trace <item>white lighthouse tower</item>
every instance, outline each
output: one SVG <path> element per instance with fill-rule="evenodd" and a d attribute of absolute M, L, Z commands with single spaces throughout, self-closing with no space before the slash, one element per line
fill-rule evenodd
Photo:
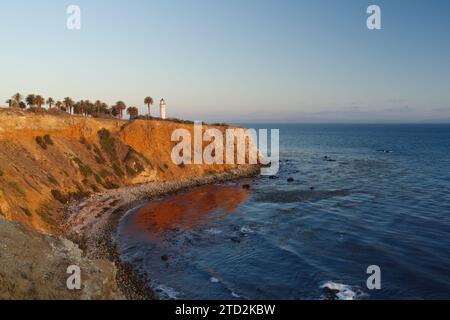
<path fill-rule="evenodd" d="M 160 115 L 161 119 L 166 119 L 166 106 L 167 106 L 165 101 L 166 100 L 162 99 L 160 101 Z"/>

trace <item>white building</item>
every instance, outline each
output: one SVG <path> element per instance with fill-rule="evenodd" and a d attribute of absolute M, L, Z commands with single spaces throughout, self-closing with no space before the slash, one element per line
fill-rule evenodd
<path fill-rule="evenodd" d="M 162 99 L 160 101 L 160 115 L 161 119 L 166 119 L 166 106 L 167 106 L 165 101 L 166 100 Z"/>

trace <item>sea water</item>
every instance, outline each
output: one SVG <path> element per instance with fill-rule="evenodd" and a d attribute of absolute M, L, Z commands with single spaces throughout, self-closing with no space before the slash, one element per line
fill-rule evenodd
<path fill-rule="evenodd" d="M 439 299 L 450 299 L 450 125 L 363 125 L 329 124 L 265 125 L 247 127 L 280 129 L 281 169 L 277 177 L 260 177 L 250 180 L 203 187 L 162 198 L 131 211 L 121 220 L 116 236 L 122 260 L 132 264 L 140 273 L 148 276 L 150 286 L 164 299 Z M 373 264 L 381 268 L 381 290 L 368 290 L 366 269 Z M 243 189 L 243 184 L 251 184 L 251 190 Z"/>

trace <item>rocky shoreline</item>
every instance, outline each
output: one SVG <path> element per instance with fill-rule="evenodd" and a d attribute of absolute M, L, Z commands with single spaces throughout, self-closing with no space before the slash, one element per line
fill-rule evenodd
<path fill-rule="evenodd" d="M 65 216 L 64 223 L 65 237 L 79 245 L 87 259 L 98 260 L 108 260 L 113 262 L 117 269 L 116 278 L 117 285 L 126 299 L 137 300 L 146 300 L 158 298 L 154 292 L 146 286 L 147 279 L 137 274 L 131 266 L 120 261 L 119 249 L 112 239 L 118 223 L 123 216 L 130 210 L 152 199 L 173 193 L 204 185 L 236 180 L 242 178 L 255 176 L 259 171 L 259 166 L 245 166 L 208 176 L 164 182 L 154 182 L 122 188 L 100 195 L 96 195 L 68 207 Z"/>

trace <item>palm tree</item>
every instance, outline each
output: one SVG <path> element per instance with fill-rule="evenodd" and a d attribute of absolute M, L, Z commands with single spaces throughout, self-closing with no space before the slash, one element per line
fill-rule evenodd
<path fill-rule="evenodd" d="M 34 100 L 34 104 L 38 106 L 38 108 L 41 108 L 44 103 L 45 103 L 45 99 L 42 96 L 38 95 L 37 95 Z"/>
<path fill-rule="evenodd" d="M 94 111 L 95 107 L 93 103 L 88 100 L 86 100 L 85 102 L 84 111 L 83 109 L 84 113 L 85 116 L 92 115 Z"/>
<path fill-rule="evenodd" d="M 144 102 L 148 107 L 148 116 L 151 116 L 151 107 L 154 103 L 154 102 L 153 98 L 149 96 L 145 98 Z"/>
<path fill-rule="evenodd" d="M 97 100 L 94 104 L 96 113 L 99 114 L 100 112 L 100 110 L 102 106 L 102 102 L 99 100 Z"/>
<path fill-rule="evenodd" d="M 130 117 L 130 120 L 132 120 L 138 116 L 139 115 L 139 111 L 138 108 L 134 107 L 130 107 L 127 109 L 127 113 Z"/>
<path fill-rule="evenodd" d="M 66 97 L 63 101 L 63 105 L 69 113 L 70 114 L 72 114 L 72 111 L 74 103 L 72 99 L 70 97 Z"/>
<path fill-rule="evenodd" d="M 37 97 L 33 94 L 29 94 L 26 98 L 25 100 L 27 105 L 30 107 L 33 107 L 35 104 L 35 97 Z"/>
<path fill-rule="evenodd" d="M 64 107 L 69 111 L 69 114 L 72 114 L 72 110 L 74 102 L 73 101 L 70 97 L 66 97 L 63 102 Z"/>
<path fill-rule="evenodd" d="M 116 103 L 116 107 L 119 113 L 121 119 L 122 117 L 123 119 L 123 112 L 126 108 L 126 104 L 122 101 L 119 101 Z"/>
<path fill-rule="evenodd" d="M 112 106 L 111 109 L 111 115 L 115 117 L 116 117 L 121 114 L 120 113 L 120 112 L 118 108 L 116 107 L 118 106 Z"/>
<path fill-rule="evenodd" d="M 83 114 L 85 104 L 84 100 L 81 100 L 77 102 L 73 105 L 73 113 L 76 114 Z"/>
<path fill-rule="evenodd" d="M 49 107 L 49 109 L 52 109 L 52 105 L 53 106 L 55 102 L 53 98 L 49 97 L 47 100 L 47 102 L 46 102 Z"/>
<path fill-rule="evenodd" d="M 58 110 L 61 110 L 61 108 L 63 104 L 61 101 L 57 101 L 55 104 L 55 105 Z"/>
<path fill-rule="evenodd" d="M 17 94 L 13 95 L 12 99 L 13 101 L 13 105 L 18 107 L 22 101 L 23 96 L 19 93 L 15 93 Z"/>
<path fill-rule="evenodd" d="M 9 99 L 4 102 L 7 103 L 10 109 L 13 105 L 13 100 L 11 99 Z"/>

